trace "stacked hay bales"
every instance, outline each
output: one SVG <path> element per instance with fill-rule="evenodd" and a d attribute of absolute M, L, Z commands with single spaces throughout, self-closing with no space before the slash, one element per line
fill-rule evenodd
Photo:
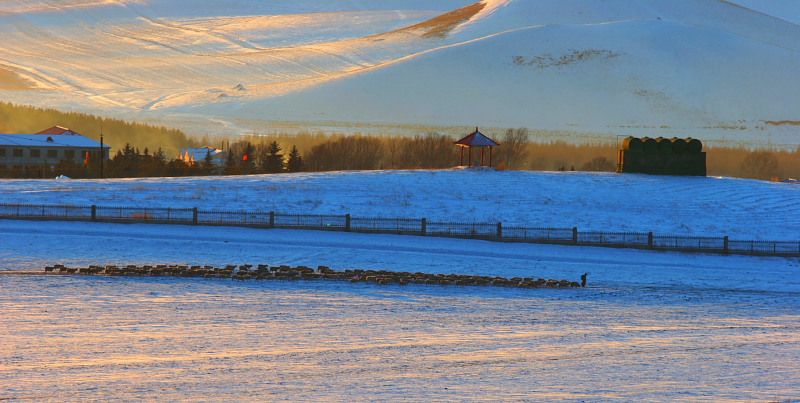
<path fill-rule="evenodd" d="M 706 176 L 706 153 L 702 151 L 702 142 L 697 139 L 666 138 L 662 137 L 656 138 L 645 137 L 640 139 L 635 137 L 627 137 L 622 144 L 622 149 L 618 151 L 617 173 L 641 173 L 661 175 L 681 175 Z"/>

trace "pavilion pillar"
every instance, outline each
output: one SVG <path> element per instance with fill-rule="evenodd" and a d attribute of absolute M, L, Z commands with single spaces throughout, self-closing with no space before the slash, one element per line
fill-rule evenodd
<path fill-rule="evenodd" d="M 472 163 L 471 148 L 473 147 L 468 147 L 469 153 L 468 151 L 468 156 L 469 160 L 468 163 L 468 167 L 472 167 Z"/>
<path fill-rule="evenodd" d="M 481 147 L 481 167 L 485 166 L 484 161 L 485 147 Z"/>
<path fill-rule="evenodd" d="M 459 147 L 460 149 L 460 166 L 463 166 L 463 151 L 464 147 Z"/>
<path fill-rule="evenodd" d="M 493 147 L 489 146 L 490 155 L 489 156 L 489 166 L 491 169 L 492 165 L 492 151 Z"/>

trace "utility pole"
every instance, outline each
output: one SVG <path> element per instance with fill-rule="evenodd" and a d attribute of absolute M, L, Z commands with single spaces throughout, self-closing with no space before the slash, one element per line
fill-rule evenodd
<path fill-rule="evenodd" d="M 102 129 L 102 125 L 101 127 L 100 142 L 100 159 L 99 157 L 100 163 L 100 178 L 103 179 L 104 177 L 103 169 L 104 161 L 104 141 Z"/>

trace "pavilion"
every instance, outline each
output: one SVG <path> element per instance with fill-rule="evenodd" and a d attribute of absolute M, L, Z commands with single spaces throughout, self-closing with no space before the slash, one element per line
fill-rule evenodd
<path fill-rule="evenodd" d="M 489 150 L 489 167 L 492 167 L 492 147 L 500 145 L 477 130 L 479 129 L 476 127 L 475 131 L 467 136 L 453 143 L 461 148 L 460 166 L 464 166 L 463 160 L 464 158 L 464 148 L 468 148 L 468 162 L 467 166 L 470 167 L 474 166 L 472 158 L 472 148 L 480 148 L 481 154 L 480 166 L 484 167 L 484 153 L 487 146 Z"/>

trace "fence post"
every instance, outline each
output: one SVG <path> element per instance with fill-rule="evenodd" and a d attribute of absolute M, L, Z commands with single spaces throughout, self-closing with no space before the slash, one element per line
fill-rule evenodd
<path fill-rule="evenodd" d="M 269 216 L 269 227 L 271 228 L 275 228 L 275 215 L 274 211 L 270 211 Z"/>
<path fill-rule="evenodd" d="M 351 230 L 351 216 L 350 214 L 346 214 L 345 217 L 346 220 L 345 225 L 345 230 L 346 232 L 350 232 Z"/>
<path fill-rule="evenodd" d="M 502 224 L 503 223 L 499 222 L 497 224 L 497 236 L 498 238 L 502 238 Z"/>
<path fill-rule="evenodd" d="M 573 233 L 573 244 L 577 245 L 578 243 L 578 229 L 577 227 L 573 227 L 572 231 Z"/>
<path fill-rule="evenodd" d="M 97 213 L 97 207 L 96 205 L 92 205 L 91 208 L 91 221 L 96 221 L 97 217 L 96 211 Z"/>
<path fill-rule="evenodd" d="M 197 207 L 193 207 L 193 220 L 192 218 L 193 225 L 197 225 L 198 223 L 198 209 Z"/>
<path fill-rule="evenodd" d="M 425 236 L 427 233 L 427 222 L 426 218 L 422 218 L 421 221 L 421 235 Z"/>
<path fill-rule="evenodd" d="M 654 243 L 654 239 L 653 232 L 649 232 L 648 235 L 648 249 L 653 249 Z"/>
<path fill-rule="evenodd" d="M 729 252 L 729 238 L 728 236 L 724 236 L 723 241 L 723 252 L 724 254 L 728 254 Z"/>

